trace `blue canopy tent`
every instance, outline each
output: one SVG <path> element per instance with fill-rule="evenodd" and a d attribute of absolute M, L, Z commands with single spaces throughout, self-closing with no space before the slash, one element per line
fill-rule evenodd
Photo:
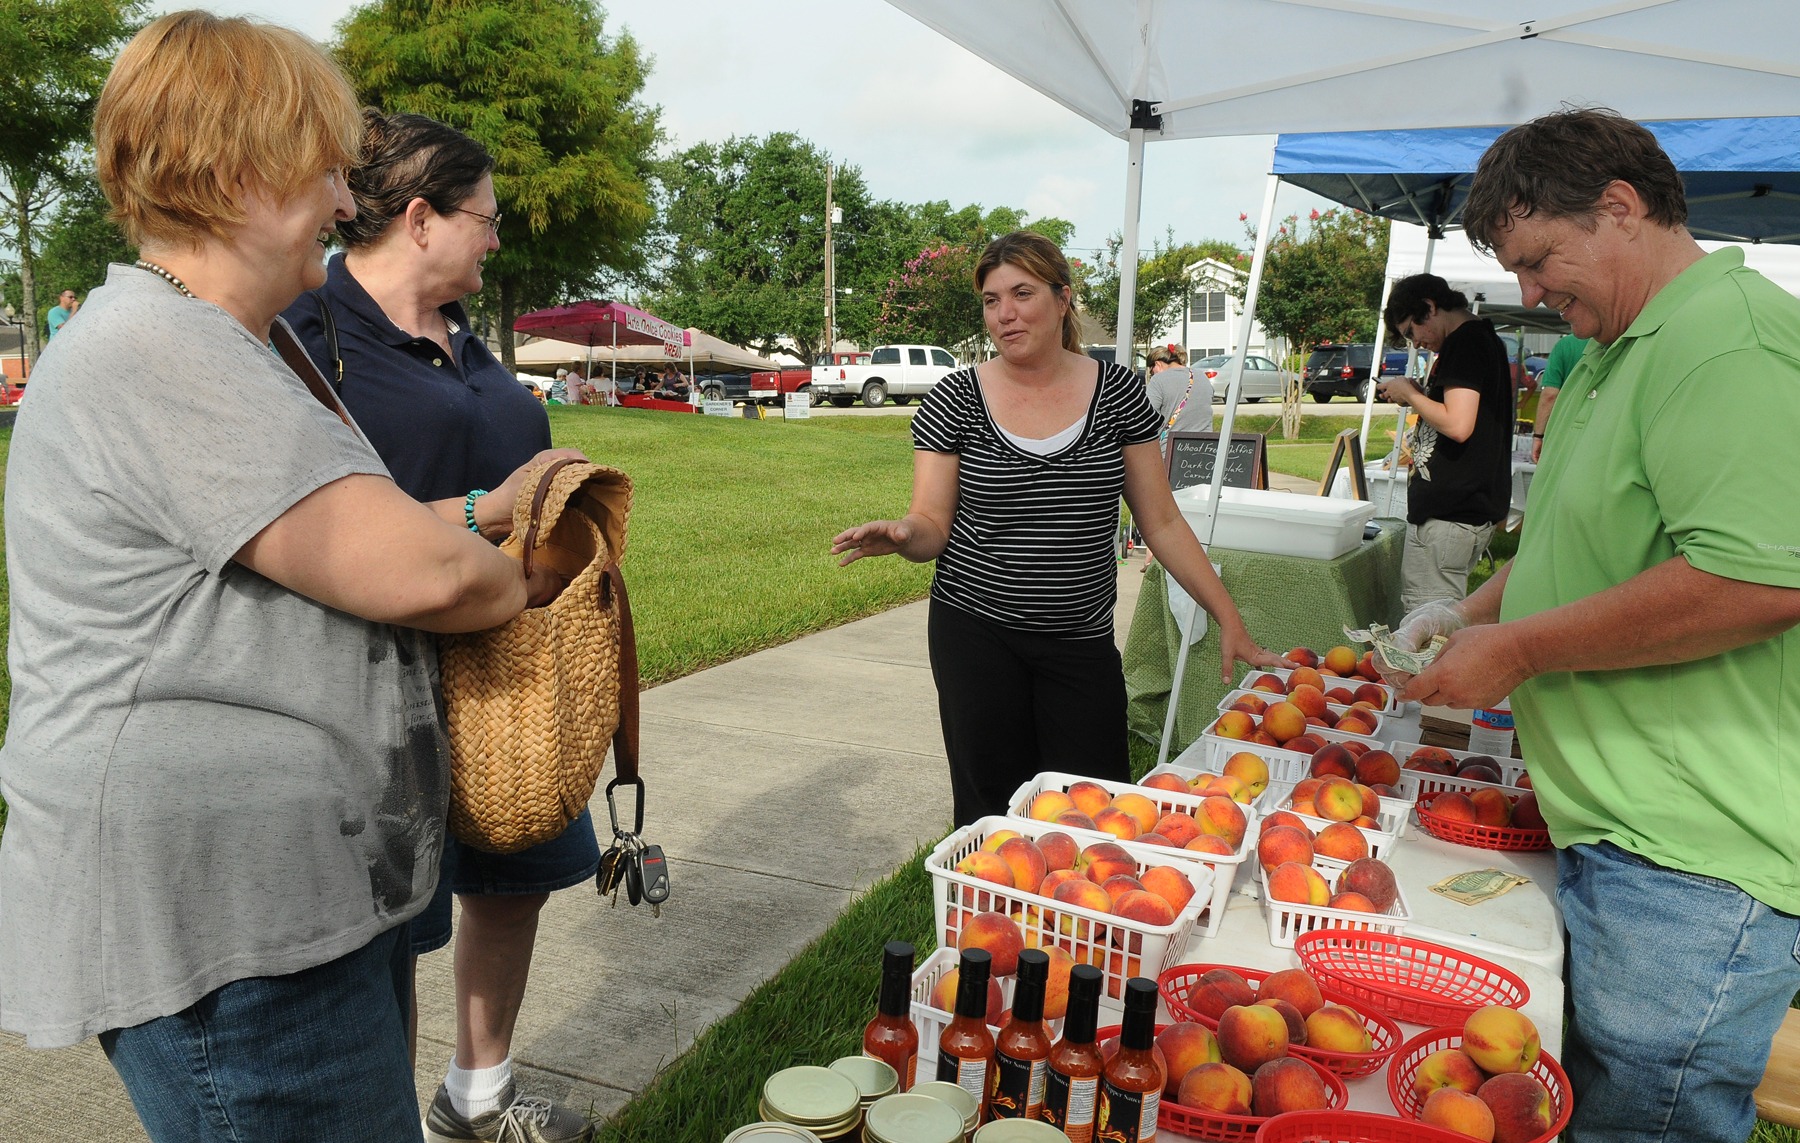
<path fill-rule="evenodd" d="M 1270 176 L 1368 213 L 1425 227 L 1434 241 L 1427 246 L 1423 270 L 1430 271 L 1433 245 L 1448 230 L 1459 228 L 1476 164 L 1505 127 L 1431 129 L 1283 134 L 1277 139 Z M 1800 242 L 1800 116 L 1656 121 L 1646 123 L 1684 177 L 1690 214 L 1688 225 L 1695 238 L 1752 244 Z M 1551 311 L 1511 307 L 1510 314 L 1522 327 L 1563 328 Z M 1374 360 L 1380 360 L 1386 329 L 1378 312 Z M 1372 401 L 1365 404 L 1362 442 L 1366 448 Z"/>

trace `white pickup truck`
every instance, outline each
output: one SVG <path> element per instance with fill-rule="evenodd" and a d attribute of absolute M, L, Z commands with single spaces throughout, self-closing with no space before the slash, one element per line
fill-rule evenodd
<path fill-rule="evenodd" d="M 870 355 L 868 364 L 835 364 L 813 366 L 811 386 L 815 403 L 826 400 L 839 407 L 848 407 L 859 397 L 867 407 L 879 407 L 890 399 L 903 406 L 916 397 L 921 398 L 944 376 L 959 366 L 954 356 L 941 347 L 920 345 L 888 345 L 875 348 Z"/>

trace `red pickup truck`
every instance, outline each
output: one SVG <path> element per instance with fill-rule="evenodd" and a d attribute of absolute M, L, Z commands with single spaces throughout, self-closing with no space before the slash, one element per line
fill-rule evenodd
<path fill-rule="evenodd" d="M 806 392 L 812 404 L 819 404 L 819 399 L 811 394 L 812 372 L 811 367 L 798 367 L 752 373 L 748 397 L 755 402 L 772 405 L 781 405 L 789 393 Z M 829 356 L 820 355 L 817 363 L 834 365 L 869 364 L 870 353 L 842 351 Z"/>

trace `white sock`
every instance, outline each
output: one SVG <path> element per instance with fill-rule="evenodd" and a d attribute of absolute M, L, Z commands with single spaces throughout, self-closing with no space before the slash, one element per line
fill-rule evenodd
<path fill-rule="evenodd" d="M 500 1063 L 486 1068 L 462 1069 L 452 1057 L 444 1082 L 448 1097 L 459 1115 L 468 1118 L 499 1109 L 501 1096 L 512 1081 L 512 1064 L 509 1056 Z"/>

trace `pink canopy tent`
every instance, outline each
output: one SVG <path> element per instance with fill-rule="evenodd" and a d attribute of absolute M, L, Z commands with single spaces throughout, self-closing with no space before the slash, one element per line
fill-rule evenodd
<path fill-rule="evenodd" d="M 618 302 L 601 300 L 580 302 L 530 312 L 516 319 L 512 328 L 517 332 L 587 346 L 590 352 L 586 376 L 592 373 L 592 347 L 609 344 L 614 350 L 611 380 L 617 388 L 617 349 L 621 345 L 662 345 L 669 358 L 678 357 L 685 340 L 685 331 L 680 327 L 641 310 Z"/>

